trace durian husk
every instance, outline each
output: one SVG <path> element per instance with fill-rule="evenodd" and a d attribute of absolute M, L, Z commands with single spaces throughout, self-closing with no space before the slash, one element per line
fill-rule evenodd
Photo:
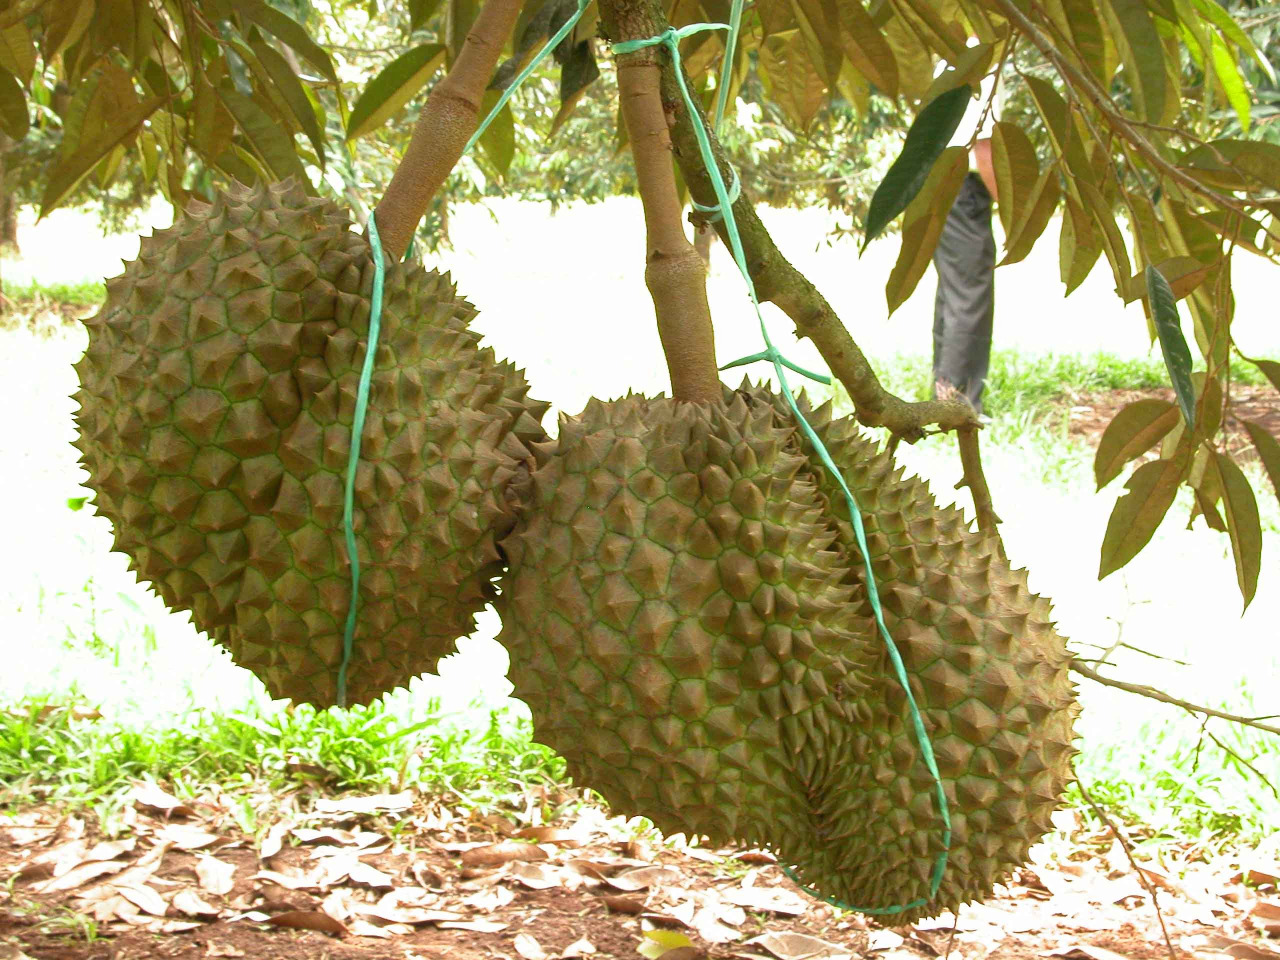
<path fill-rule="evenodd" d="M 904 695 L 874 622 L 846 504 L 779 396 L 746 384 L 714 405 L 632 397 L 610 403 L 592 402 L 581 417 L 563 421 L 558 441 L 538 447 L 528 510 L 503 546 L 512 564 L 499 601 L 516 695 L 531 705 L 537 737 L 563 754 L 576 781 L 600 791 L 619 813 L 648 816 L 660 829 L 771 847 L 815 891 L 861 909 L 913 905 L 892 917 L 905 923 L 987 895 L 1045 831 L 1069 777 L 1074 695 L 1066 673 L 1066 648 L 1048 621 L 1048 604 L 1027 591 L 1025 573 L 1010 570 L 989 539 L 969 531 L 959 511 L 938 507 L 922 480 L 907 478 L 848 421 L 804 407 L 859 500 L 890 635 L 899 648 L 937 760 L 953 823 L 949 862 L 937 895 L 930 897 L 930 878 L 945 838 L 934 785 L 912 731 Z"/>
<path fill-rule="evenodd" d="M 89 347 L 78 365 L 80 446 L 98 511 L 112 520 L 116 545 L 172 609 L 190 611 L 193 621 L 264 681 L 272 695 L 325 706 L 335 704 L 352 577 L 342 526 L 344 488 L 357 388 L 367 342 L 374 269 L 369 244 L 339 207 L 287 182 L 254 189 L 236 187 L 207 204 L 193 204 L 173 226 L 142 240 L 139 257 L 107 285 L 107 302 L 88 325 Z M 474 616 L 492 597 L 502 566 L 496 543 L 515 523 L 507 485 L 526 470 L 527 442 L 545 438 L 539 422 L 547 406 L 530 400 L 522 373 L 494 357 L 467 325 L 476 312 L 445 276 L 414 263 L 386 267 L 381 331 L 354 489 L 354 524 L 361 569 L 359 612 L 348 674 L 347 703 L 364 703 L 434 667 L 473 626 Z"/>

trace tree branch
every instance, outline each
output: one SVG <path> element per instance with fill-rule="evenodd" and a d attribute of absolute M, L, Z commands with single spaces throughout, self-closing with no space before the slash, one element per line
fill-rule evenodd
<path fill-rule="evenodd" d="M 716 363 L 712 320 L 706 292 L 706 264 L 687 238 L 671 159 L 672 147 L 661 96 L 661 69 L 655 47 L 647 47 L 618 57 L 618 83 L 623 117 L 627 127 L 646 224 L 646 282 L 653 300 L 658 328 L 671 379 L 674 399 L 709 402 L 721 400 L 723 392 Z M 624 0 L 600 0 L 602 21 L 617 41 L 647 38 L 643 25 L 632 22 L 632 4 Z"/>
<path fill-rule="evenodd" d="M 1002 520 L 995 512 L 990 492 L 981 463 L 978 428 L 966 426 L 956 430 L 963 472 L 963 477 L 956 487 L 965 486 L 971 490 L 979 530 L 995 538 L 1003 556 L 1004 550 L 998 527 Z"/>
<path fill-rule="evenodd" d="M 1252 718 L 1228 713 L 1209 707 L 1188 702 L 1171 696 L 1151 686 L 1113 679 L 1100 674 L 1081 660 L 1073 657 L 1070 662 L 1069 668 L 1079 674 L 1101 684 L 1119 689 L 1180 708 L 1189 712 L 1222 719 L 1280 736 L 1280 726 L 1263 722 L 1267 717 Z"/>
<path fill-rule="evenodd" d="M 380 239 L 388 257 L 395 261 L 403 256 L 420 221 L 434 196 L 456 165 L 479 122 L 480 107 L 485 90 L 522 7 L 522 0 L 486 0 L 448 74 L 434 86 L 415 124 L 411 141 L 375 211 Z"/>

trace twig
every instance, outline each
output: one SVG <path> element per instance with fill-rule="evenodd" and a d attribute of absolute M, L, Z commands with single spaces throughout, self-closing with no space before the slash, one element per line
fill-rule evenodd
<path fill-rule="evenodd" d="M 1276 798 L 1280 800 L 1280 793 L 1272 782 L 1252 763 L 1223 742 L 1211 731 L 1207 727 L 1208 716 L 1206 719 L 1206 724 L 1203 731 L 1219 748 L 1249 769 L 1257 778 L 1263 782 Z"/>
<path fill-rule="evenodd" d="M 1073 766 L 1076 782 L 1081 794 L 1094 812 L 1107 826 L 1120 844 L 1130 864 L 1142 885 L 1151 896 L 1154 910 L 1158 919 L 1165 943 L 1171 960 L 1178 960 L 1178 954 L 1173 945 L 1160 909 L 1156 889 L 1134 858 L 1131 846 L 1128 840 L 1091 796 Z"/>
<path fill-rule="evenodd" d="M 958 926 L 958 916 L 963 905 L 958 905 L 953 914 L 953 924 L 949 933 L 943 960 L 949 960 L 955 936 Z"/>
<path fill-rule="evenodd" d="M 1096 682 L 1168 704 L 1194 713 L 1226 720 L 1245 726 L 1251 727 L 1280 736 L 1280 726 L 1261 721 L 1275 718 L 1271 715 L 1252 718 L 1229 713 L 1210 707 L 1196 704 L 1173 697 L 1153 687 L 1105 677 L 1087 665 L 1082 660 L 1073 657 L 1069 665 L 1070 669 Z"/>
<path fill-rule="evenodd" d="M 997 526 L 1002 522 L 1000 517 L 995 513 L 989 488 L 982 468 L 977 427 L 962 427 L 956 431 L 964 477 L 957 486 L 967 486 L 972 493 L 978 526 L 981 531 L 995 539 L 1003 557 L 1005 549 Z"/>

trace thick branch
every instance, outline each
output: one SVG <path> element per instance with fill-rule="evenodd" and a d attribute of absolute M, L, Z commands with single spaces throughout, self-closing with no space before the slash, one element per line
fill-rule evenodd
<path fill-rule="evenodd" d="M 660 90 L 661 69 L 656 49 L 651 47 L 618 57 L 618 80 L 622 111 L 629 135 L 646 222 L 646 282 L 654 302 L 658 328 L 671 379 L 673 398 L 711 403 L 723 395 L 715 358 L 712 321 L 707 299 L 705 263 L 686 236 L 671 157 L 672 147 Z M 616 40 L 641 39 L 650 35 L 631 24 L 631 10 L 625 0 L 601 1 L 601 15 Z"/>
<path fill-rule="evenodd" d="M 404 255 L 417 226 L 433 198 L 456 165 L 480 120 L 480 107 L 485 90 L 520 11 L 522 0 L 486 0 L 448 74 L 434 86 L 415 124 L 411 141 L 375 212 L 381 242 L 389 258 L 397 261 Z"/>
<path fill-rule="evenodd" d="M 1171 696 L 1153 687 L 1109 678 L 1100 674 L 1076 657 L 1070 661 L 1070 669 L 1096 682 L 1181 708 L 1187 711 L 1230 721 L 1242 725 L 1254 728 L 1280 736 L 1280 726 L 1265 723 L 1259 718 L 1252 718 L 1228 713 L 1209 707 L 1188 702 Z"/>

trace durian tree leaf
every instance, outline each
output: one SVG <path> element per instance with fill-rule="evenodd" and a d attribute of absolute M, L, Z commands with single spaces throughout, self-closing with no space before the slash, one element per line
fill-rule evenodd
<path fill-rule="evenodd" d="M 1091 271 L 1102 251 L 1101 240 L 1089 217 L 1068 192 L 1064 200 L 1064 214 L 1062 218 L 1059 247 L 1060 276 L 1068 294 L 1082 283 Z"/>
<path fill-rule="evenodd" d="M 1215 264 L 1206 264 L 1191 256 L 1175 256 L 1153 265 L 1166 281 L 1176 301 L 1183 299 L 1200 286 L 1214 268 Z M 1146 277 L 1145 272 L 1133 276 L 1123 289 L 1117 290 L 1125 303 L 1130 303 L 1148 296 Z"/>
<path fill-rule="evenodd" d="M 560 105 L 551 126 L 550 135 L 554 135 L 572 113 L 574 108 L 591 84 L 599 78 L 600 72 L 589 42 L 583 42 L 574 46 L 566 55 L 561 65 L 560 86 Z"/>
<path fill-rule="evenodd" d="M 195 148 L 204 157 L 215 162 L 229 147 L 235 132 L 235 122 L 229 111 L 218 97 L 213 87 L 201 78 L 197 83 L 190 108 L 190 127 Z"/>
<path fill-rule="evenodd" d="M 1184 154 L 1179 161 L 1179 165 L 1207 184 L 1233 190 L 1265 188 L 1280 191 L 1280 145 L 1260 140 L 1220 139 L 1197 146 Z"/>
<path fill-rule="evenodd" d="M 1076 180 L 1076 187 L 1098 231 L 1102 249 L 1111 267 L 1117 287 L 1121 287 L 1128 279 L 1131 273 L 1131 264 L 1124 236 L 1121 232 L 1115 218 L 1114 205 L 1093 184 Z"/>
<path fill-rule="evenodd" d="M 998 198 L 997 209 L 1006 238 L 1012 237 L 1016 223 L 1030 212 L 1034 205 L 1033 193 L 1039 186 L 1040 171 L 1034 147 L 1026 134 L 1017 124 L 1001 121 L 993 124 L 991 140 L 992 158 Z"/>
<path fill-rule="evenodd" d="M 873 194 L 865 223 L 862 250 L 886 228 L 912 201 L 921 191 L 963 118 L 973 89 L 966 85 L 961 85 L 938 96 L 921 111 L 908 130 L 902 150 Z"/>
<path fill-rule="evenodd" d="M 218 95 L 234 119 L 245 142 L 262 163 L 273 179 L 282 180 L 294 175 L 305 184 L 307 177 L 298 156 L 292 134 L 283 129 L 259 104 L 235 90 L 231 85 L 225 83 L 218 88 Z"/>
<path fill-rule="evenodd" d="M 1143 0 L 1100 0 L 1105 15 L 1109 13 L 1114 24 L 1113 32 L 1119 41 L 1140 117 L 1152 123 L 1164 123 L 1167 102 L 1167 77 L 1164 58 L 1164 48 L 1149 11 Z"/>
<path fill-rule="evenodd" d="M 842 0 L 836 5 L 843 51 L 846 57 L 862 75 L 888 96 L 897 97 L 899 87 L 898 65 L 892 49 L 865 9 L 861 0 Z"/>
<path fill-rule="evenodd" d="M 1106 46 L 1103 26 L 1098 17 L 1097 11 L 1092 0 L 1062 0 L 1065 26 L 1070 33 L 1073 47 L 1086 69 L 1101 83 L 1109 86 L 1110 78 L 1106 64 Z"/>
<path fill-rule="evenodd" d="M 1032 192 L 1028 208 L 1022 211 L 1013 226 L 1011 233 L 1006 236 L 1006 254 L 999 264 L 1004 265 L 1019 262 L 1029 254 L 1038 238 L 1042 235 L 1058 205 L 1061 189 L 1057 170 L 1051 166 L 1040 175 Z"/>
<path fill-rule="evenodd" d="M 1164 275 L 1153 266 L 1148 265 L 1145 271 L 1148 301 L 1163 355 L 1177 399 L 1187 425 L 1192 426 L 1195 421 L 1195 391 L 1191 376 L 1192 359 L 1188 345 L 1182 332 L 1174 293 Z"/>
<path fill-rule="evenodd" d="M 515 151 L 515 125 L 509 102 L 493 119 L 479 140 L 479 146 L 499 177 L 505 176 L 514 157 Z M 500 90 L 492 89 L 485 92 L 480 109 L 480 117 L 487 117 L 502 94 Z"/>
<path fill-rule="evenodd" d="M 458 55 L 469 31 L 479 13 L 481 0 L 446 0 L 445 45 L 447 49 L 447 64 L 451 67 Z"/>
<path fill-rule="evenodd" d="M 1217 507 L 1223 496 L 1220 473 L 1215 469 L 1207 469 L 1211 450 L 1207 447 L 1201 447 L 1197 451 L 1188 482 L 1193 491 L 1194 501 L 1187 529 L 1192 529 L 1196 516 L 1202 516 L 1209 528 L 1222 533 L 1228 533 L 1226 524 Z"/>
<path fill-rule="evenodd" d="M 1102 579 L 1124 566 L 1146 546 L 1171 506 L 1187 468 L 1187 456 L 1171 459 L 1161 459 L 1140 465 L 1126 483 L 1126 493 L 1118 499 L 1112 511 L 1102 545 L 1098 580 Z"/>
<path fill-rule="evenodd" d="M 804 40 L 797 31 L 788 36 L 776 35 L 767 39 L 758 50 L 758 66 L 767 94 L 801 130 L 807 130 L 826 100 L 828 92 L 824 81 L 808 56 Z"/>
<path fill-rule="evenodd" d="M 1179 423 L 1179 408 L 1174 404 L 1158 398 L 1146 398 L 1131 403 L 1119 411 L 1108 425 L 1099 441 L 1094 463 L 1095 478 L 1099 491 L 1118 476 L 1125 465 L 1150 450 Z"/>
<path fill-rule="evenodd" d="M 30 32 L 24 23 L 20 21 L 0 31 L 0 67 L 12 74 L 24 88 L 29 84 L 35 68 L 37 51 Z"/>
<path fill-rule="evenodd" d="M 886 284 L 886 296 L 890 315 L 910 296 L 930 263 L 943 227 L 968 170 L 967 149 L 957 146 L 944 150 L 925 183 L 905 210 L 900 252 Z"/>
<path fill-rule="evenodd" d="M 134 104 L 113 117 L 108 132 L 90 140 L 81 140 L 74 152 L 64 157 L 60 155 L 57 165 L 49 176 L 41 201 L 39 217 L 43 218 L 65 200 L 94 168 L 119 145 L 131 143 L 143 122 L 165 102 L 165 98 L 153 97 Z"/>
<path fill-rule="evenodd" d="M 1229 456 L 1213 450 L 1210 462 L 1219 475 L 1222 491 L 1222 503 L 1240 590 L 1246 610 L 1255 596 L 1261 565 L 1262 535 L 1258 508 L 1252 488 L 1240 467 Z"/>
<path fill-rule="evenodd" d="M 1256 421 L 1245 420 L 1245 427 L 1273 486 L 1278 500 L 1280 500 L 1280 442 L 1261 424 Z"/>
<path fill-rule="evenodd" d="M 30 120 L 28 103 L 20 85 L 14 76 L 6 70 L 0 67 L 0 130 L 14 140 L 22 140 L 28 132 Z"/>
<path fill-rule="evenodd" d="M 277 50 L 261 40 L 250 40 L 250 47 L 270 78 L 278 95 L 282 99 L 312 145 L 318 161 L 318 166 L 323 170 L 325 166 L 325 140 L 321 119 L 317 117 L 316 107 L 287 61 Z"/>
<path fill-rule="evenodd" d="M 1250 360 L 1267 379 L 1276 390 L 1280 390 L 1280 362 L 1264 359 L 1259 359 L 1255 358 Z"/>
<path fill-rule="evenodd" d="M 229 0 L 243 16 L 292 49 L 300 57 L 313 65 L 325 78 L 336 87 L 340 84 L 330 57 L 315 41 L 304 26 L 286 14 L 260 0 Z"/>
<path fill-rule="evenodd" d="M 1192 0 L 1193 5 L 1201 13 L 1229 39 L 1256 61 L 1272 85 L 1276 84 L 1277 76 L 1270 61 L 1255 45 L 1253 41 L 1226 9 L 1214 0 Z"/>
<path fill-rule="evenodd" d="M 443 0 L 409 0 L 408 6 L 410 17 L 410 30 L 414 31 L 424 28 L 438 10 Z"/>
<path fill-rule="evenodd" d="M 1032 76 L 1026 76 L 1025 82 L 1048 133 L 1055 152 L 1066 163 L 1066 167 L 1077 180 L 1082 179 L 1090 183 L 1096 182 L 1096 177 L 1085 153 L 1081 139 L 1077 134 L 1077 128 L 1065 101 L 1048 81 Z"/>
<path fill-rule="evenodd" d="M 79 40 L 84 34 L 93 18 L 95 7 L 94 0 L 54 0 L 46 9 L 45 20 L 45 30 L 41 45 L 42 58 L 49 63 L 69 46 Z"/>
<path fill-rule="evenodd" d="M 1245 133 L 1249 131 L 1251 120 L 1251 98 L 1235 58 L 1217 33 L 1213 33 L 1210 40 L 1213 71 L 1219 82 Z"/>
<path fill-rule="evenodd" d="M 800 34 L 810 52 L 810 61 L 828 89 L 834 89 L 838 83 L 843 54 L 839 40 L 839 33 L 835 26 L 836 17 L 832 0 L 790 0 Z"/>
<path fill-rule="evenodd" d="M 410 50 L 393 61 L 369 82 L 352 107 L 347 124 L 346 137 L 350 141 L 366 135 L 380 127 L 417 95 L 445 60 L 446 48 L 440 44 L 424 44 Z"/>

